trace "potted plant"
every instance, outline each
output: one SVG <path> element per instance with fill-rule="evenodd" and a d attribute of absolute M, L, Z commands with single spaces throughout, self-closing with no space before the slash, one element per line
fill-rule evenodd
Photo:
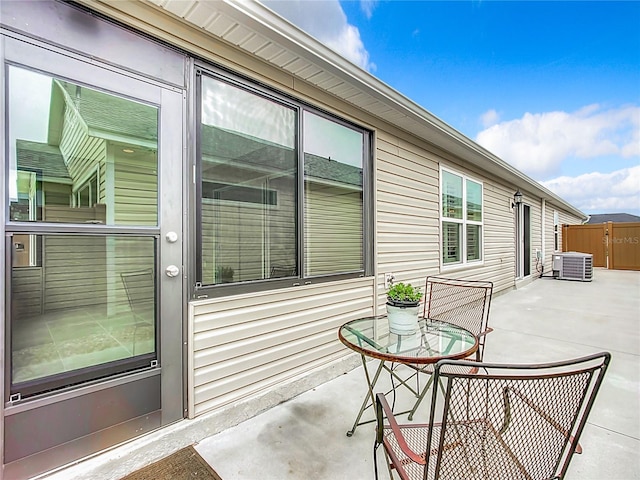
<path fill-rule="evenodd" d="M 215 280 L 217 284 L 222 283 L 233 283 L 234 271 L 233 267 L 223 266 L 218 266 L 216 269 Z"/>
<path fill-rule="evenodd" d="M 400 335 L 409 335 L 415 333 L 418 329 L 418 320 L 419 304 L 423 294 L 419 289 L 407 283 L 400 282 L 396 284 L 392 284 L 387 292 L 387 301 L 386 306 L 390 329 L 391 332 Z"/>

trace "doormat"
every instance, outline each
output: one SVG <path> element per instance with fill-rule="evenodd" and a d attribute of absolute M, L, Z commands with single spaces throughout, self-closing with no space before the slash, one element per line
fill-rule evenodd
<path fill-rule="evenodd" d="M 221 480 L 221 478 L 213 469 L 198 453 L 191 445 L 182 449 L 156 462 L 142 468 L 122 478 L 121 480 Z"/>

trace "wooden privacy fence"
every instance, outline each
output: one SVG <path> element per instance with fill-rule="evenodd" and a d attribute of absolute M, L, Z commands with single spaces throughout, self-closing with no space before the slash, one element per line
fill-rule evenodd
<path fill-rule="evenodd" d="M 593 254 L 593 267 L 606 267 L 610 269 L 631 270 L 640 270 L 640 223 L 620 223 L 608 222 L 600 224 L 570 225 L 563 225 L 562 233 L 563 252 L 573 251 Z"/>

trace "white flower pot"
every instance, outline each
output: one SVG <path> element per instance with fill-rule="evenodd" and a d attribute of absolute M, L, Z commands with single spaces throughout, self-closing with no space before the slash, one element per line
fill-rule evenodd
<path fill-rule="evenodd" d="M 409 335 L 414 333 L 419 329 L 418 322 L 418 316 L 419 306 L 403 306 L 401 307 L 388 304 L 386 306 L 390 332 L 399 335 Z"/>

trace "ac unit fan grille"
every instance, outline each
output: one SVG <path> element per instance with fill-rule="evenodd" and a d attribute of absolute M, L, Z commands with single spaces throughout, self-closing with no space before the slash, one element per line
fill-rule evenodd
<path fill-rule="evenodd" d="M 587 281 L 591 281 L 593 275 L 592 256 L 590 255 L 584 255 L 568 254 L 562 256 L 562 266 L 559 278 L 562 279 Z"/>

